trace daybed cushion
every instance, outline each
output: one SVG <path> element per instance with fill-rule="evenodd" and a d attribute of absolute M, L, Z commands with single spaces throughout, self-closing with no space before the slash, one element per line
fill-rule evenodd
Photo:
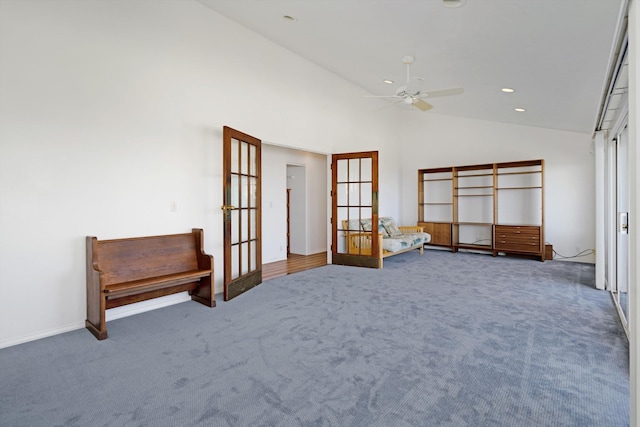
<path fill-rule="evenodd" d="M 392 237 L 401 236 L 402 236 L 402 233 L 398 227 L 393 219 L 389 217 L 382 217 L 380 218 L 379 219 L 379 223 L 383 226 L 386 231 L 386 234 Z"/>
<path fill-rule="evenodd" d="M 365 219 L 361 221 L 363 231 L 369 232 L 372 231 L 372 223 L 371 219 Z M 389 235 L 386 228 L 385 227 L 382 222 L 382 218 L 379 219 L 378 229 L 378 233 L 384 237 L 390 236 Z"/>
<path fill-rule="evenodd" d="M 390 237 L 383 237 L 383 249 L 391 252 L 395 252 L 414 246 L 421 244 L 428 243 L 430 240 L 430 235 L 427 233 L 412 233 L 408 234 L 402 234 L 398 236 Z"/>

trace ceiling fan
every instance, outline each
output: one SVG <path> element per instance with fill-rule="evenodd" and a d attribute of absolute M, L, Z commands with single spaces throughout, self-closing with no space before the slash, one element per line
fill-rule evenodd
<path fill-rule="evenodd" d="M 371 96 L 369 97 L 388 98 L 398 98 L 391 105 L 396 103 L 403 102 L 408 105 L 411 105 L 423 111 L 429 110 L 434 107 L 423 99 L 430 98 L 463 94 L 464 89 L 459 87 L 433 91 L 422 91 L 421 86 L 422 78 L 416 77 L 412 80 L 410 74 L 410 67 L 414 60 L 414 57 L 408 55 L 403 57 L 403 62 L 407 67 L 407 78 L 406 85 L 398 87 L 394 95 L 386 96 Z"/>

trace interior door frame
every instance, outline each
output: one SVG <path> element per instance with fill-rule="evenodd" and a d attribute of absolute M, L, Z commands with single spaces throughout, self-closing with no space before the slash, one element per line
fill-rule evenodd
<path fill-rule="evenodd" d="M 261 219 L 262 215 L 261 202 L 262 193 L 261 188 L 261 140 L 224 125 L 223 132 L 223 204 L 224 250 L 224 300 L 227 301 L 262 283 L 262 246 Z M 236 169 L 232 165 L 232 140 L 238 141 L 238 152 L 236 156 L 238 163 Z M 247 150 L 245 154 L 248 157 L 245 170 L 243 170 L 243 144 L 247 144 Z M 237 194 L 233 194 L 232 176 L 237 175 Z M 252 146 L 255 150 L 253 159 L 255 170 L 251 166 L 251 158 Z M 238 248 L 234 259 L 234 245 Z M 252 193 L 251 182 L 256 183 Z M 237 212 L 237 225 L 233 222 Z M 234 226 L 237 240 L 234 242 Z M 246 214 L 246 224 L 242 220 Z M 254 223 L 250 221 L 254 214 Z"/>

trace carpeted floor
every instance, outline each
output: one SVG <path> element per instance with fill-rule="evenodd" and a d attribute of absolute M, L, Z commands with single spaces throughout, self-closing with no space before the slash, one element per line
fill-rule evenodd
<path fill-rule="evenodd" d="M 109 322 L 109 340 L 98 342 L 86 329 L 0 350 L 0 426 L 8 426 L 395 426 L 627 426 L 629 422 L 628 345 L 608 292 L 594 290 L 594 266 L 585 264 L 533 261 L 483 255 L 426 251 L 422 257 L 417 251 L 385 259 L 383 271 L 330 265 L 268 281 L 247 293 L 213 309 L 189 302 Z"/>

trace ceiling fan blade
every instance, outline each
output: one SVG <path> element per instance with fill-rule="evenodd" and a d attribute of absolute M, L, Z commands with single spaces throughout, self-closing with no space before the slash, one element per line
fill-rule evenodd
<path fill-rule="evenodd" d="M 363 97 L 372 98 L 402 98 L 404 97 L 396 95 L 382 96 L 377 96 L 371 95 L 369 96 L 365 96 Z"/>
<path fill-rule="evenodd" d="M 374 111 L 379 111 L 385 109 L 398 103 L 403 101 L 403 99 L 399 99 L 395 101 L 389 103 L 383 107 L 380 108 Z"/>
<path fill-rule="evenodd" d="M 453 88 L 433 91 L 425 92 L 420 94 L 419 97 L 422 98 L 429 98 L 447 96 L 463 94 L 464 93 L 464 89 L 460 87 L 456 88 Z"/>
<path fill-rule="evenodd" d="M 419 109 L 423 111 L 427 111 L 434 107 L 430 104 L 421 99 L 417 99 L 412 105 Z"/>

